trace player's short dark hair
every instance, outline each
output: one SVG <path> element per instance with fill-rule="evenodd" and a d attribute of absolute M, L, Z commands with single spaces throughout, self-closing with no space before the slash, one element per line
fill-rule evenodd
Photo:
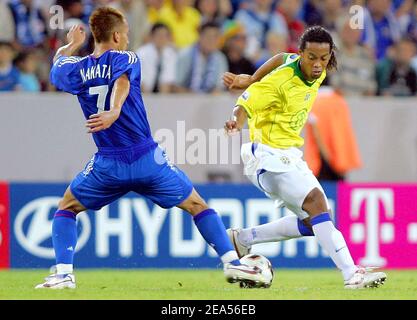
<path fill-rule="evenodd" d="M 121 25 L 125 21 L 125 17 L 119 10 L 109 7 L 99 7 L 90 15 L 89 21 L 90 29 L 96 42 L 99 43 L 106 42 L 110 40 L 115 30 L 114 29 Z"/>
<path fill-rule="evenodd" d="M 157 31 L 160 29 L 165 29 L 169 31 L 170 32 L 171 32 L 169 27 L 166 24 L 158 22 L 159 23 L 156 23 L 152 26 L 150 34 L 152 35 Z"/>
<path fill-rule="evenodd" d="M 337 69 L 337 60 L 335 54 L 337 48 L 329 31 L 321 26 L 314 26 L 307 29 L 303 34 L 300 39 L 299 50 L 304 51 L 307 45 L 307 42 L 314 43 L 328 43 L 330 47 L 331 57 L 327 67 L 328 70 Z"/>

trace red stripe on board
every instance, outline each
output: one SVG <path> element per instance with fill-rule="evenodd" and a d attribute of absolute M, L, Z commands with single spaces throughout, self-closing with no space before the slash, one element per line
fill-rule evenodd
<path fill-rule="evenodd" d="M 5 268 L 9 268 L 10 264 L 9 241 L 10 236 L 9 233 L 10 232 L 9 227 L 9 188 L 7 183 L 0 182 L 0 269 Z"/>

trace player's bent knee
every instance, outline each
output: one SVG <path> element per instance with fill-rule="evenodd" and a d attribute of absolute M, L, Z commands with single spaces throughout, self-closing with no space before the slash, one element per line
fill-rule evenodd
<path fill-rule="evenodd" d="M 191 194 L 184 202 L 177 206 L 179 207 L 179 208 L 184 210 L 194 216 L 208 209 L 209 208 L 205 201 L 202 198 L 197 192 L 196 190 L 193 190 Z"/>
<path fill-rule="evenodd" d="M 69 199 L 67 199 L 64 197 L 65 198 L 61 199 L 58 205 L 58 210 L 74 212 L 72 213 L 77 214 L 81 212 L 86 210 L 86 208 L 78 202 L 75 198 Z"/>
<path fill-rule="evenodd" d="M 87 210 L 74 196 L 72 193 L 70 188 L 68 187 L 64 194 L 63 198 L 59 201 L 58 208 L 58 210 L 69 211 L 74 213 L 77 214 L 83 211 Z"/>
<path fill-rule="evenodd" d="M 58 210 L 63 211 L 68 211 L 72 212 L 77 215 L 79 213 L 86 210 L 81 204 L 71 203 L 60 202 L 59 207 L 58 205 Z"/>
<path fill-rule="evenodd" d="M 192 215 L 194 216 L 208 209 L 208 205 L 203 202 L 187 201 L 178 207 L 186 211 Z"/>
<path fill-rule="evenodd" d="M 208 209 L 209 208 L 207 204 L 202 200 L 194 198 L 190 198 L 186 200 L 181 204 L 178 207 L 189 213 L 194 216 Z"/>
<path fill-rule="evenodd" d="M 302 207 L 304 211 L 305 211 L 312 217 L 328 211 L 327 204 L 324 194 L 318 188 L 314 188 L 306 197 L 305 199 Z"/>

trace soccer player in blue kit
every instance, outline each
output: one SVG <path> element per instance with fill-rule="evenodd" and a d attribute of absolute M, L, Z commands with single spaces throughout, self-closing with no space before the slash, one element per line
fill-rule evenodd
<path fill-rule="evenodd" d="M 35 287 L 56 289 L 77 287 L 73 273 L 73 260 L 77 239 L 76 215 L 88 209 L 97 210 L 121 197 L 129 191 L 133 191 L 151 200 L 163 208 L 179 207 L 192 215 L 196 226 L 207 243 L 214 248 L 223 263 L 225 276 L 228 282 L 233 282 L 262 284 L 264 278 L 258 269 L 241 264 L 228 237 L 224 226 L 218 214 L 206 204 L 193 187 L 191 182 L 183 172 L 170 163 L 164 152 L 153 139 L 141 94 L 141 73 L 140 60 L 135 53 L 127 51 L 129 27 L 123 14 L 118 10 L 107 7 L 102 7 L 95 10 L 90 17 L 89 24 L 95 43 L 95 49 L 91 55 L 84 57 L 71 56 L 83 45 L 86 37 L 85 32 L 81 26 L 73 26 L 67 36 L 69 44 L 58 49 L 50 75 L 51 82 L 59 89 L 77 96 L 86 120 L 86 126 L 92 135 L 98 151 L 85 168 L 71 183 L 60 202 L 52 223 L 52 238 L 56 261 L 56 272 L 46 278 L 44 282 Z"/>

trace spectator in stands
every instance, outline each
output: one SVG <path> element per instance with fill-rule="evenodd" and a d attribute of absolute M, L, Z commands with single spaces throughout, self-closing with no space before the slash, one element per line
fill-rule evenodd
<path fill-rule="evenodd" d="M 415 2 L 411 12 L 409 24 L 407 28 L 407 37 L 412 40 L 417 46 L 417 2 Z M 413 69 L 417 72 L 417 54 L 412 60 L 411 64 L 412 64 Z"/>
<path fill-rule="evenodd" d="M 234 17 L 237 11 L 241 10 L 242 9 L 246 9 L 250 6 L 250 2 L 253 0 L 230 0 L 230 1 L 232 8 L 232 12 L 231 17 Z"/>
<path fill-rule="evenodd" d="M 165 25 L 157 22 L 151 29 L 151 41 L 137 50 L 137 53 L 141 60 L 142 74 L 142 89 L 144 93 L 171 93 L 175 82 L 177 54 L 171 45 L 171 36 L 169 28 Z"/>
<path fill-rule="evenodd" d="M 320 25 L 323 21 L 322 13 L 321 13 L 319 9 L 320 7 L 320 1 L 323 1 L 321 0 L 305 0 L 302 9 L 302 19 L 306 24 L 308 26 Z"/>
<path fill-rule="evenodd" d="M 200 39 L 198 43 L 180 52 L 177 65 L 176 92 L 214 93 L 224 90 L 222 79 L 223 74 L 228 71 L 227 60 L 223 53 L 219 51 L 220 33 L 220 29 L 217 24 L 207 23 L 200 26 Z"/>
<path fill-rule="evenodd" d="M 89 12 L 85 8 L 84 4 L 82 0 L 56 0 L 56 4 L 61 6 L 64 10 L 64 19 L 71 19 L 71 18 L 83 20 L 81 21 L 85 24 L 88 24 Z"/>
<path fill-rule="evenodd" d="M 337 57 L 338 55 L 338 71 L 330 75 L 330 82 L 333 87 L 344 94 L 349 95 L 375 95 L 377 86 L 375 78 L 375 61 L 372 54 L 366 49 L 359 45 L 361 34 L 361 30 L 357 29 L 352 29 L 350 25 L 350 14 L 340 16 L 336 23 L 336 29 L 338 33 L 338 40 L 339 38 Z"/>
<path fill-rule="evenodd" d="M 257 60 L 255 64 L 256 69 L 258 69 L 261 65 L 274 56 L 278 53 L 285 52 L 294 52 L 287 47 L 287 39 L 281 34 L 280 34 L 270 31 L 266 36 L 266 48 L 261 52 L 260 59 Z"/>
<path fill-rule="evenodd" d="M 218 24 L 221 26 L 232 13 L 232 9 L 231 4 L 229 0 L 195 0 L 195 7 L 200 13 L 202 18 L 200 23 L 213 22 Z"/>
<path fill-rule="evenodd" d="M 407 33 L 408 27 L 412 16 L 413 6 L 415 1 L 413 0 L 393 0 L 392 3 L 392 9 L 396 18 L 397 18 L 400 27 L 401 33 L 402 34 L 403 34 Z"/>
<path fill-rule="evenodd" d="M 280 0 L 277 9 L 280 14 L 284 17 L 287 24 L 288 34 L 288 48 L 287 52 L 298 52 L 299 40 L 305 29 L 305 25 L 303 21 L 298 18 L 301 8 L 303 0 Z"/>
<path fill-rule="evenodd" d="M 18 54 L 14 61 L 14 65 L 16 66 L 20 73 L 19 78 L 19 86 L 22 91 L 31 92 L 39 92 L 41 88 L 40 83 L 35 73 L 36 67 L 38 60 L 36 54 L 32 52 L 28 51 L 23 51 Z"/>
<path fill-rule="evenodd" d="M 309 26 L 316 25 L 320 25 L 324 27 L 331 32 L 335 30 L 335 26 L 336 20 L 343 12 L 349 12 L 343 6 L 345 0 L 311 0 L 306 2 L 304 10 L 304 19 Z"/>
<path fill-rule="evenodd" d="M 36 66 L 37 75 L 41 82 L 45 84 L 49 82 L 49 72 L 50 62 L 49 58 L 50 50 L 49 23 L 46 14 L 50 11 L 46 11 L 44 6 L 45 2 L 36 2 L 36 0 L 9 0 L 9 6 L 12 12 L 15 25 L 15 38 L 12 44 L 18 53 L 29 49 L 33 51 L 36 56 L 40 58 Z"/>
<path fill-rule="evenodd" d="M 352 125 L 349 107 L 345 99 L 330 87 L 322 86 L 310 114 L 308 122 L 306 126 L 305 149 L 305 159 L 313 173 L 319 180 L 344 180 L 347 173 L 362 166 L 360 152 L 356 140 Z"/>
<path fill-rule="evenodd" d="M 365 28 L 362 35 L 362 43 L 375 50 L 376 59 L 380 60 L 386 57 L 387 49 L 395 43 L 400 40 L 401 36 L 399 25 L 395 16 L 390 8 L 391 8 L 392 0 L 368 0 L 368 6 L 369 14 L 365 14 Z"/>
<path fill-rule="evenodd" d="M 0 41 L 5 42 L 11 42 L 15 40 L 15 26 L 13 17 L 12 12 L 10 8 L 5 1 L 6 0 L 0 0 Z"/>
<path fill-rule="evenodd" d="M 377 67 L 378 93 L 387 96 L 412 96 L 416 94 L 417 90 L 417 75 L 415 70 L 411 66 L 411 60 L 416 54 L 416 45 L 410 39 L 403 39 L 395 45 L 393 56 L 385 59 L 380 62 Z"/>
<path fill-rule="evenodd" d="M 245 57 L 245 50 L 247 42 L 247 38 L 245 29 L 239 24 L 235 22 L 229 22 L 228 26 L 224 32 L 224 44 L 223 51 L 227 58 L 228 63 L 229 67 L 228 71 L 237 74 L 247 74 L 252 75 L 256 70 L 253 64 L 250 60 Z"/>
<path fill-rule="evenodd" d="M 322 15 L 323 19 L 321 25 L 331 32 L 335 31 L 336 27 L 336 21 L 344 11 L 343 7 L 343 3 L 342 0 L 323 0 L 321 6 Z"/>
<path fill-rule="evenodd" d="M 161 15 L 162 7 L 166 6 L 171 4 L 167 4 L 165 0 L 145 0 L 146 12 L 147 10 L 148 23 L 152 25 L 160 21 L 162 16 Z"/>
<path fill-rule="evenodd" d="M 410 38 L 417 44 L 417 2 L 416 2 L 413 7 L 411 12 L 409 21 L 407 27 L 407 36 Z"/>
<path fill-rule="evenodd" d="M 45 47 L 47 50 L 47 21 L 40 9 L 33 5 L 32 0 L 11 0 L 9 6 L 12 12 L 15 25 L 15 40 L 17 49 L 36 47 Z"/>
<path fill-rule="evenodd" d="M 161 17 L 159 22 L 166 24 L 170 29 L 172 33 L 174 42 L 177 48 L 184 48 L 194 44 L 198 41 L 198 30 L 201 20 L 201 15 L 197 10 L 189 5 L 187 0 L 172 0 L 172 5 L 166 5 L 161 10 Z"/>
<path fill-rule="evenodd" d="M 148 22 L 146 9 L 145 5 L 144 0 L 121 0 L 117 1 L 113 1 L 110 5 L 121 11 L 125 16 L 128 21 L 129 27 L 129 49 L 136 49 L 142 45 L 145 41 L 147 35 L 148 35 L 152 25 Z"/>
<path fill-rule="evenodd" d="M 0 42 L 0 91 L 14 91 L 18 89 L 19 79 L 19 71 L 13 65 L 13 61 L 14 51 L 11 43 L 7 42 Z"/>
<path fill-rule="evenodd" d="M 247 56 L 253 61 L 259 60 L 260 51 L 266 47 L 266 34 L 271 31 L 288 36 L 287 24 L 283 16 L 273 9 L 273 0 L 254 0 L 250 2 L 251 6 L 247 9 L 242 9 L 237 12 L 235 16 L 235 19 L 244 26 L 247 31 L 248 39 Z"/>

